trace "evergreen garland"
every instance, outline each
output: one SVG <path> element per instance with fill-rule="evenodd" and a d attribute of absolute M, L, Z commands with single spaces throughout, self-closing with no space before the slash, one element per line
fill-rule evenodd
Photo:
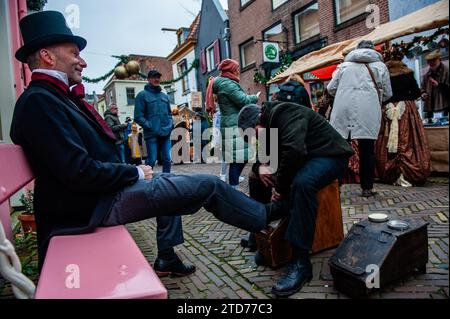
<path fill-rule="evenodd" d="M 97 83 L 101 81 L 103 81 L 109 78 L 114 72 L 115 68 L 123 64 L 129 63 L 128 58 L 126 55 L 122 55 L 118 56 L 112 55 L 111 57 L 118 59 L 119 61 L 112 70 L 111 70 L 104 75 L 103 76 L 92 79 L 87 77 L 82 76 L 83 81 L 87 82 L 88 83 Z"/>
<path fill-rule="evenodd" d="M 449 28 L 439 28 L 433 35 L 429 36 L 420 36 L 414 37 L 412 41 L 406 43 L 402 41 L 400 44 L 392 44 L 391 52 L 389 52 L 385 49 L 384 55 L 387 56 L 400 53 L 410 59 L 419 56 L 424 52 L 422 46 L 426 46 L 430 51 L 436 50 L 442 47 L 448 46 L 449 41 L 448 38 L 444 38 L 441 40 L 442 44 L 435 42 L 439 36 L 444 35 L 449 35 Z M 280 64 L 280 68 L 278 72 L 271 78 L 265 77 L 259 70 L 255 71 L 254 76 L 254 82 L 259 83 L 266 85 L 271 80 L 278 75 L 285 71 L 293 62 L 293 57 L 288 51 L 281 59 Z M 394 53 L 393 51 L 397 51 L 399 53 Z"/>
<path fill-rule="evenodd" d="M 269 78 L 265 76 L 260 72 L 259 71 L 255 71 L 254 76 L 254 82 L 259 83 L 265 85 L 272 79 L 290 67 L 293 62 L 293 58 L 290 52 L 286 52 L 281 58 L 280 62 L 279 71 L 271 78 Z"/>
<path fill-rule="evenodd" d="M 419 56 L 423 53 L 424 49 L 423 50 L 422 46 L 426 46 L 430 51 L 434 51 L 442 47 L 440 44 L 435 42 L 440 35 L 449 35 L 449 28 L 439 28 L 433 35 L 429 36 L 418 36 L 414 37 L 412 41 L 406 43 L 402 41 L 402 42 L 398 44 L 394 43 L 392 46 L 391 52 L 385 52 L 384 55 L 401 54 L 405 56 L 409 59 Z M 440 41 L 444 41 L 444 46 L 448 46 L 448 40 L 449 39 L 445 38 Z M 384 51 L 388 49 L 384 48 Z"/>
<path fill-rule="evenodd" d="M 266 77 L 260 72 L 259 71 L 255 71 L 254 76 L 253 78 L 255 83 L 259 83 L 264 85 L 268 84 L 267 83 L 270 79 Z"/>
<path fill-rule="evenodd" d="M 93 83 L 97 83 L 101 81 L 103 81 L 107 79 L 114 73 L 114 69 L 113 69 L 109 71 L 109 72 L 102 76 L 97 78 L 91 79 L 87 77 L 83 76 L 82 78 L 84 82 Z"/>
<path fill-rule="evenodd" d="M 175 79 L 161 82 L 161 85 L 166 85 L 174 83 L 179 81 L 192 71 L 193 68 L 197 69 L 199 65 L 199 60 L 197 59 L 195 59 L 191 64 L 189 68 L 185 71 L 178 77 Z M 147 75 L 140 73 L 140 76 L 145 79 L 147 78 Z"/>
<path fill-rule="evenodd" d="M 117 56 L 113 55 L 110 57 L 114 57 L 120 61 L 115 65 L 116 66 L 104 75 L 100 77 L 94 78 L 82 77 L 83 81 L 87 82 L 88 83 L 97 83 L 101 81 L 107 80 L 114 72 L 116 67 L 120 66 L 121 65 L 126 65 L 129 61 L 128 56 L 124 55 Z M 191 71 L 195 68 L 196 70 L 199 66 L 199 60 L 195 59 L 187 70 L 182 73 L 178 78 L 172 80 L 160 82 L 163 85 L 171 84 L 177 82 L 183 78 Z M 143 79 L 147 79 L 147 75 L 140 73 L 139 72 L 139 76 Z"/>
<path fill-rule="evenodd" d="M 28 10 L 33 11 L 41 11 L 44 7 L 47 2 L 47 0 L 28 0 L 26 1 Z"/>

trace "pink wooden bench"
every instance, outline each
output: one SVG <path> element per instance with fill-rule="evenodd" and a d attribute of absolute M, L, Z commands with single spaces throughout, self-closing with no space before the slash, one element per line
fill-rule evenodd
<path fill-rule="evenodd" d="M 48 250 L 40 276 L 35 296 L 36 299 L 84 299 L 103 298 L 126 299 L 167 299 L 167 291 L 124 226 L 115 227 L 99 228 L 93 233 L 80 235 L 56 236 L 51 239 Z M 0 217 L 8 237 L 12 238 L 9 205 L 9 198 L 34 179 L 33 174 L 21 147 L 16 145 L 0 144 Z"/>

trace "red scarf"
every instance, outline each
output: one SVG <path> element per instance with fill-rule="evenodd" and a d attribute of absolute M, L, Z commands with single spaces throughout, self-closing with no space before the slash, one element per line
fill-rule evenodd
<path fill-rule="evenodd" d="M 239 71 L 239 64 L 237 61 L 230 59 L 225 59 L 220 63 L 219 68 L 220 72 L 220 76 L 230 79 L 239 83 L 241 78 L 235 74 L 238 69 Z M 211 114 L 215 113 L 216 105 L 214 100 L 213 87 L 216 78 L 212 77 L 209 82 L 207 89 L 206 96 L 206 111 Z"/>
<path fill-rule="evenodd" d="M 85 90 L 84 85 L 80 83 L 76 85 L 70 90 L 69 86 L 56 78 L 46 74 L 37 72 L 33 72 L 31 77 L 32 81 L 43 81 L 49 83 L 54 86 L 61 91 L 75 103 L 80 109 L 83 112 L 95 120 L 102 128 L 105 133 L 111 138 L 115 140 L 115 136 L 113 132 L 106 122 L 95 109 L 92 105 L 91 105 L 84 99 L 85 95 Z"/>

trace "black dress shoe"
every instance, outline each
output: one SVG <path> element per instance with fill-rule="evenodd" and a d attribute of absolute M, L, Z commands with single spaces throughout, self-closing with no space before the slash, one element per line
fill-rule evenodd
<path fill-rule="evenodd" d="M 362 189 L 362 193 L 361 195 L 362 197 L 366 197 L 366 198 L 374 196 L 378 194 L 378 193 L 368 189 L 364 189 L 363 191 Z"/>
<path fill-rule="evenodd" d="M 157 258 L 154 264 L 154 269 L 158 277 L 171 276 L 181 277 L 189 275 L 196 271 L 196 267 L 193 265 L 188 265 L 184 264 L 176 254 L 173 259 L 169 260 L 161 259 L 162 258 Z"/>
<path fill-rule="evenodd" d="M 287 297 L 299 291 L 303 286 L 307 282 L 311 281 L 312 277 L 312 266 L 310 262 L 309 257 L 306 258 L 296 259 L 290 262 L 286 267 L 286 271 L 278 281 L 272 288 L 272 294 L 278 297 Z"/>
<path fill-rule="evenodd" d="M 256 243 L 256 239 L 254 234 L 252 233 L 250 233 L 247 238 L 242 238 L 240 243 L 241 247 L 246 248 L 248 248 L 250 252 L 254 252 L 257 250 Z"/>
<path fill-rule="evenodd" d="M 273 221 L 281 219 L 289 215 L 289 201 L 285 199 L 280 200 L 272 202 L 265 205 L 268 205 L 268 215 L 267 222 L 268 224 Z"/>

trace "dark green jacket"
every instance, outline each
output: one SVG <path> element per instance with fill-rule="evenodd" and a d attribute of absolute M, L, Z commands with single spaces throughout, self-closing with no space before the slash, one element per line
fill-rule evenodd
<path fill-rule="evenodd" d="M 254 156 L 253 152 L 251 150 L 240 135 L 237 126 L 237 119 L 239 111 L 245 106 L 249 104 L 253 104 L 257 102 L 257 97 L 254 95 L 248 95 L 244 92 L 239 83 L 230 79 L 223 77 L 218 77 L 214 82 L 213 89 L 213 93 L 217 95 L 221 116 L 221 121 L 222 145 L 224 160 L 230 162 L 228 159 L 232 158 L 234 163 L 238 159 L 243 159 L 248 160 Z M 232 132 L 228 131 L 228 139 L 225 129 L 232 129 Z"/>
<path fill-rule="evenodd" d="M 261 118 L 261 124 L 268 128 L 278 128 L 278 159 L 277 182 L 276 191 L 282 194 L 289 193 L 292 182 L 297 172 L 308 159 L 319 157 L 352 156 L 355 153 L 349 143 L 319 114 L 308 108 L 294 103 L 278 102 L 269 102 L 265 104 L 265 109 Z"/>

